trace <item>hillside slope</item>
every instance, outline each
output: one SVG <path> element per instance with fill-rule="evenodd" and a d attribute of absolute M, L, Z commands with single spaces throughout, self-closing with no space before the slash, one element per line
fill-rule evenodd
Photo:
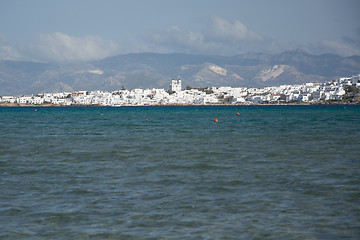
<path fill-rule="evenodd" d="M 329 54 L 317 56 L 308 54 L 302 51 L 289 51 L 274 55 L 255 53 L 251 53 L 228 57 L 206 55 L 141 53 L 120 55 L 103 59 L 98 61 L 74 64 L 51 64 L 28 62 L 0 61 L 0 95 L 10 95 L 31 94 L 47 92 L 75 91 L 80 90 L 104 90 L 113 91 L 124 87 L 128 89 L 135 88 L 168 88 L 171 79 L 180 76 L 183 81 L 183 86 L 200 87 L 214 86 L 253 87 L 260 87 L 284 84 L 297 84 L 307 82 L 319 82 L 328 81 L 343 76 L 351 76 L 360 73 L 360 56 L 345 57 Z"/>

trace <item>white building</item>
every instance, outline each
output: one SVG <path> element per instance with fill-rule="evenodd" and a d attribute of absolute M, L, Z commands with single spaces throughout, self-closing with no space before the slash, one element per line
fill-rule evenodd
<path fill-rule="evenodd" d="M 170 87 L 170 90 L 174 92 L 181 92 L 182 86 L 181 79 L 177 80 L 173 79 L 172 80 Z"/>
<path fill-rule="evenodd" d="M 16 102 L 16 98 L 13 96 L 2 96 L 1 98 L 1 102 L 15 103 Z"/>
<path fill-rule="evenodd" d="M 349 78 L 342 78 L 324 83 L 308 83 L 296 85 L 285 85 L 261 88 L 231 87 L 215 87 L 204 89 L 191 89 L 182 91 L 181 80 L 172 80 L 170 86 L 171 93 L 162 89 L 145 89 L 119 90 L 114 92 L 102 91 L 86 91 L 39 94 L 35 96 L 20 96 L 16 97 L 10 96 L 6 96 L 0 97 L 0 102 L 18 103 L 25 104 L 42 104 L 46 103 L 64 105 L 78 104 L 111 106 L 116 105 L 143 105 L 166 104 L 209 104 L 228 103 L 232 104 L 265 103 L 274 103 L 282 101 L 287 102 L 297 101 L 298 102 L 311 102 L 331 100 L 341 100 L 345 93 L 344 86 L 356 86 L 360 88 L 360 74 Z"/>

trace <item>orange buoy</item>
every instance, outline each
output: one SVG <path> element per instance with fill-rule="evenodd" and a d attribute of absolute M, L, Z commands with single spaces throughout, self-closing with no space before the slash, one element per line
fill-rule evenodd
<path fill-rule="evenodd" d="M 148 119 L 145 120 L 148 121 Z"/>
<path fill-rule="evenodd" d="M 214 122 L 218 122 L 218 119 L 214 119 Z"/>
<path fill-rule="evenodd" d="M 239 115 L 239 112 L 236 114 Z"/>

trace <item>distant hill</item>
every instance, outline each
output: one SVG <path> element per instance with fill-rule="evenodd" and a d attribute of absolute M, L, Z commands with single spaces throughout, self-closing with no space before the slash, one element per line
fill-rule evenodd
<path fill-rule="evenodd" d="M 51 92 L 86 90 L 103 90 L 114 91 L 123 87 L 127 89 L 136 88 L 168 88 L 171 79 L 180 76 L 183 81 L 183 87 L 189 86 L 194 87 L 220 86 L 247 87 L 260 87 L 284 84 L 297 84 L 307 82 L 324 82 L 344 76 L 350 76 L 360 73 L 360 56 L 344 57 L 330 54 L 318 55 L 313 55 L 298 50 L 296 51 L 288 51 L 274 55 L 259 53 L 250 53 L 229 57 L 206 55 L 178 54 L 179 53 L 167 54 L 147 53 L 127 54 L 110 57 L 97 61 L 72 64 L 51 64 L 28 62 L 0 61 L 0 95 L 14 95 Z"/>

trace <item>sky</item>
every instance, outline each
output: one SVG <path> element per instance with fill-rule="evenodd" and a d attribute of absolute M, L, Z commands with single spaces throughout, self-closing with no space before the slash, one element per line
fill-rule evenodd
<path fill-rule="evenodd" d="M 354 0 L 60 0 L 0 0 L 0 60 L 36 61 L 45 62 L 69 62 L 97 60 L 107 57 L 121 54 L 145 52 L 164 53 L 190 53 L 229 56 L 251 52 L 274 54 L 289 50 L 300 49 L 315 55 L 330 53 L 345 56 L 360 55 L 360 0 Z"/>

